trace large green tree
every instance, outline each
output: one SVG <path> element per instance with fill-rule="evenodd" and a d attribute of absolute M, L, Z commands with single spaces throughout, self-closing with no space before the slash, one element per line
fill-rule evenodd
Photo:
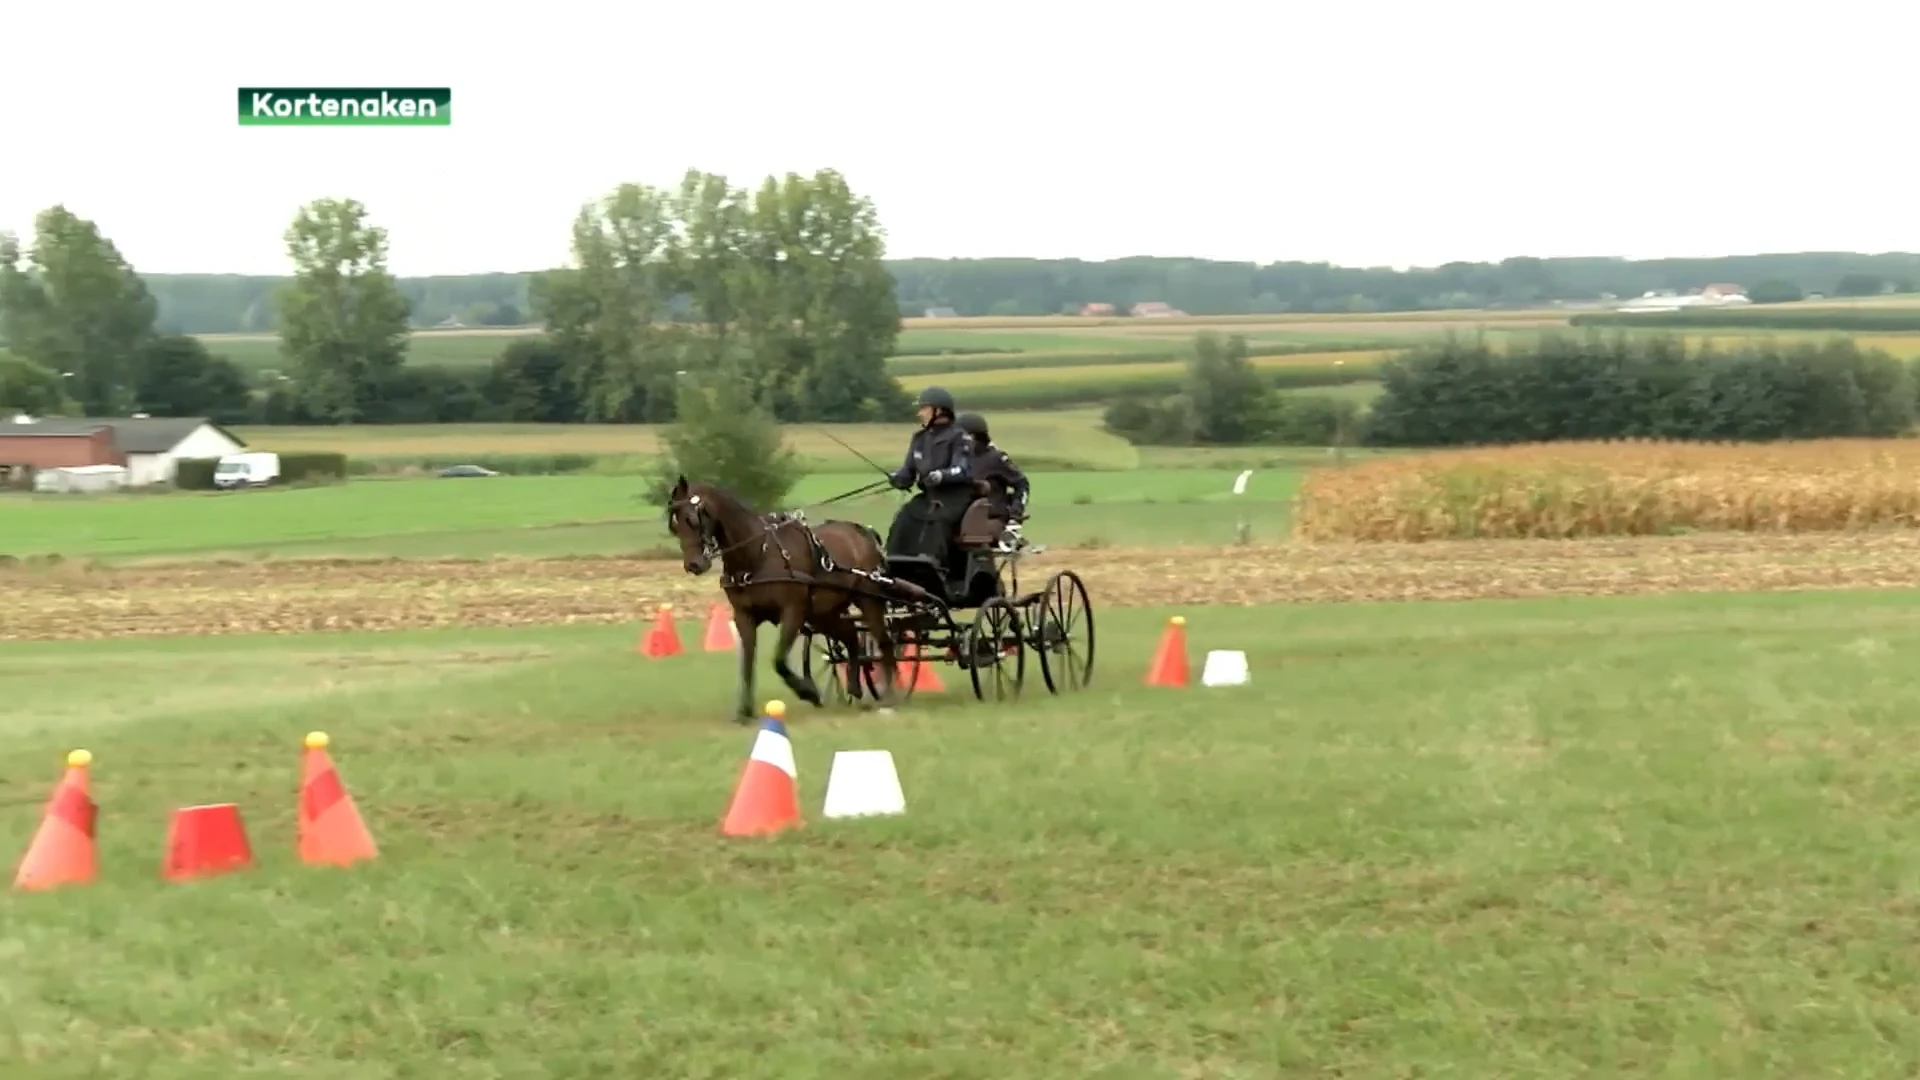
<path fill-rule="evenodd" d="M 155 339 L 148 348 L 137 385 L 140 409 L 158 417 L 208 417 L 219 423 L 239 423 L 247 418 L 251 398 L 244 374 L 228 358 L 211 355 L 199 339 L 179 334 Z"/>
<path fill-rule="evenodd" d="M 905 396 L 884 366 L 898 336 L 899 316 L 875 210 L 833 172 L 768 180 L 752 194 L 718 176 L 690 170 L 673 191 L 629 183 L 581 211 L 573 229 L 574 266 L 542 276 L 533 291 L 534 303 L 555 345 L 566 357 L 570 383 L 583 405 L 583 419 L 595 421 L 657 421 L 672 417 L 679 374 L 712 372 L 733 364 L 757 401 L 783 419 L 866 420 L 902 410 Z"/>
<path fill-rule="evenodd" d="M 72 396 L 89 415 L 123 414 L 133 403 L 141 359 L 154 336 L 156 306 L 144 283 L 94 223 L 73 214 L 63 206 L 54 206 L 37 215 L 32 251 L 23 253 L 17 237 L 0 233 L 0 335 L 14 354 L 65 377 Z"/>
<path fill-rule="evenodd" d="M 26 359 L 0 349 L 0 419 L 22 412 L 32 415 L 58 414 L 73 411 L 77 405 L 66 396 L 63 377 L 59 373 Z"/>
<path fill-rule="evenodd" d="M 382 393 L 392 385 L 406 357 L 409 305 L 387 268 L 388 240 L 386 230 L 370 223 L 365 206 L 352 199 L 320 199 L 300 208 L 284 237 L 295 274 L 274 296 L 282 351 L 297 383 L 301 404 L 314 416 L 343 424 L 381 419 Z"/>
<path fill-rule="evenodd" d="M 675 335 L 664 325 L 676 287 L 675 235 L 677 224 L 671 195 L 641 184 L 623 184 L 607 197 L 582 209 L 574 221 L 571 247 L 576 266 L 548 273 L 535 283 L 533 301 L 554 341 L 569 356 L 568 378 L 583 407 L 582 419 L 592 422 L 629 422 L 667 419 L 671 414 L 679 353 Z"/>
<path fill-rule="evenodd" d="M 749 325 L 748 342 L 757 376 L 773 391 L 773 406 L 783 417 L 841 421 L 877 419 L 902 407 L 902 393 L 884 366 L 897 341 L 901 321 L 892 281 L 884 263 L 884 237 L 872 202 L 855 194 L 839 173 L 825 169 L 808 178 L 789 173 L 784 179 L 767 179 L 753 197 L 747 241 L 749 256 L 740 266 L 737 311 Z"/>

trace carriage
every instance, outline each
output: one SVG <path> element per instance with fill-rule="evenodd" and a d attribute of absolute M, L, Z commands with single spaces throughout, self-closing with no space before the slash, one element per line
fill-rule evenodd
<path fill-rule="evenodd" d="M 1084 687 L 1091 678 L 1095 643 L 1093 612 L 1084 582 L 1071 570 L 1054 571 L 1037 591 L 1021 592 L 1020 559 L 1045 552 L 1045 545 L 1034 545 L 1018 534 L 970 534 L 963 526 L 953 544 L 958 556 L 950 568 L 925 555 L 891 555 L 887 561 L 887 576 L 925 589 L 935 602 L 890 602 L 886 622 L 899 658 L 896 684 L 903 698 L 910 697 L 923 678 L 920 665 L 938 662 L 967 671 L 977 700 L 1007 701 L 1020 695 L 1032 657 L 1048 690 L 1055 694 Z M 857 635 L 858 655 L 809 626 L 804 633 L 803 669 L 829 699 L 844 704 L 866 695 L 880 699 L 879 648 L 864 630 Z"/>

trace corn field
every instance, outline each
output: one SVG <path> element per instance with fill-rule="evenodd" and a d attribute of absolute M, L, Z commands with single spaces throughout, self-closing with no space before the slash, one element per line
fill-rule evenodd
<path fill-rule="evenodd" d="M 1795 533 L 1911 527 L 1920 522 L 1920 440 L 1837 439 L 1765 444 L 1715 444 L 1630 441 L 1517 445 L 1388 458 L 1312 474 L 1302 482 L 1293 513 L 1293 536 L 1303 541 L 1419 541 L 1658 535 L 1700 531 Z"/>

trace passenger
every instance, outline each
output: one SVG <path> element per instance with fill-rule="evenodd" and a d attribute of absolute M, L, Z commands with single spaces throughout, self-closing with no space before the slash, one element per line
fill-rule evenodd
<path fill-rule="evenodd" d="M 994 534 L 1011 534 L 1011 538 L 1018 538 L 1030 495 L 1029 479 L 1003 450 L 992 443 L 988 423 L 979 414 L 967 413 L 958 417 L 956 423 L 972 440 L 973 475 L 976 493 L 986 499 L 991 522 L 989 529 Z"/>

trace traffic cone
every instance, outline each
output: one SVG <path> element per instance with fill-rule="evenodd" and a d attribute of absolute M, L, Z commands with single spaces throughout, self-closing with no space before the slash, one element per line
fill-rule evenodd
<path fill-rule="evenodd" d="M 252 854 L 237 805 L 223 802 L 177 809 L 170 823 L 162 869 L 163 880 L 176 881 L 218 875 L 251 866 Z"/>
<path fill-rule="evenodd" d="M 1171 618 L 1162 636 L 1144 681 L 1147 686 L 1168 687 L 1186 687 L 1189 683 L 1189 674 L 1184 617 L 1175 615 Z"/>
<path fill-rule="evenodd" d="M 714 603 L 711 608 L 703 640 L 703 650 L 709 652 L 733 651 L 737 643 L 737 632 L 729 606 Z"/>
<path fill-rule="evenodd" d="M 904 689 L 909 689 L 913 692 L 944 692 L 945 688 L 933 666 L 922 657 L 919 645 L 915 643 L 907 645 L 902 659 L 896 665 L 896 682 Z"/>
<path fill-rule="evenodd" d="M 17 868 L 14 887 L 20 890 L 43 890 L 63 885 L 92 883 L 97 877 L 96 825 L 97 808 L 90 795 L 88 770 L 92 755 L 87 750 L 74 750 L 67 756 L 67 769 L 44 808 L 42 821 Z"/>
<path fill-rule="evenodd" d="M 736 786 L 731 804 L 721 824 L 721 834 L 730 837 L 765 835 L 802 825 L 797 786 L 797 770 L 792 749 L 784 723 L 785 705 L 777 700 L 766 703 L 766 715 Z"/>
<path fill-rule="evenodd" d="M 326 749 L 330 740 L 324 732 L 311 732 L 306 737 L 298 809 L 298 846 L 300 859 L 307 864 L 344 866 L 359 860 L 376 858 L 376 846 Z"/>
<path fill-rule="evenodd" d="M 661 658 L 681 654 L 683 650 L 672 616 L 671 604 L 663 604 L 659 608 L 654 625 L 644 633 L 637 650 L 647 658 Z"/>

